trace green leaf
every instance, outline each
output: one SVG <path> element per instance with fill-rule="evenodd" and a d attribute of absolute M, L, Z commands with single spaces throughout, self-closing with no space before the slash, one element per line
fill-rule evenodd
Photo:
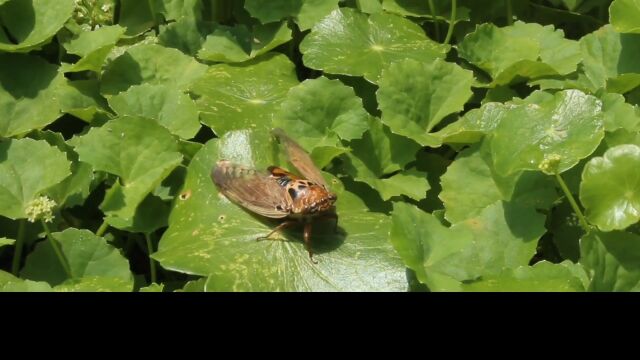
<path fill-rule="evenodd" d="M 473 109 L 464 114 L 460 119 L 448 125 L 441 130 L 431 135 L 441 138 L 442 143 L 465 144 L 471 144 L 479 141 L 487 134 L 493 131 L 503 118 L 507 112 L 507 108 L 504 104 L 493 102 L 484 103 L 480 108 Z"/>
<path fill-rule="evenodd" d="M 18 278 L 9 273 L 0 270 L 0 292 L 49 292 L 53 291 L 50 285 L 45 282 L 37 282 Z"/>
<path fill-rule="evenodd" d="M 114 95 L 134 85 L 147 84 L 165 84 L 181 90 L 186 89 L 206 72 L 207 67 L 199 63 L 194 59 L 175 49 L 167 48 L 153 44 L 140 44 L 127 49 L 124 53 L 111 62 L 105 69 L 102 79 L 101 90 L 103 94 Z"/>
<path fill-rule="evenodd" d="M 264 24 L 274 22 L 291 16 L 303 31 L 309 29 L 319 20 L 323 18 L 334 10 L 338 8 L 338 0 L 245 0 L 245 8 L 251 15 L 259 20 Z"/>
<path fill-rule="evenodd" d="M 581 266 L 568 261 L 557 264 L 550 263 L 546 261 L 541 261 L 532 266 L 524 266 L 507 270 L 496 276 L 490 277 L 484 277 L 478 281 L 462 285 L 463 291 L 482 292 L 494 292 L 498 291 L 503 292 L 565 292 L 584 291 L 586 276 Z"/>
<path fill-rule="evenodd" d="M 64 24 L 71 16 L 74 6 L 74 0 L 12 0 L 0 5 L 0 22 L 11 38 L 15 40 L 15 44 L 2 36 L 0 36 L 0 51 L 13 52 L 27 52 L 36 49 L 49 42 L 52 37 L 62 28 Z"/>
<path fill-rule="evenodd" d="M 447 228 L 435 217 L 407 203 L 394 203 L 390 240 L 408 267 L 415 271 L 418 279 L 432 290 L 456 290 L 461 286 L 457 282 L 477 279 L 481 276 L 494 276 L 499 274 L 506 268 L 515 268 L 526 265 L 535 253 L 537 240 L 544 232 L 544 216 L 537 213 L 532 209 L 516 206 L 505 205 L 501 202 L 497 202 L 482 211 L 478 216 L 471 218 Z"/>
<path fill-rule="evenodd" d="M 246 128 L 261 128 L 267 132 L 272 126 L 272 121 L 289 89 L 298 84 L 294 66 L 284 54 L 266 54 L 265 56 L 245 62 L 240 65 L 231 65 L 223 64 L 211 66 L 203 77 L 189 89 L 199 97 L 196 103 L 201 114 L 201 121 L 212 129 L 219 137 L 229 131 Z"/>
<path fill-rule="evenodd" d="M 92 165 L 95 170 L 105 171 L 119 176 L 120 178 L 107 193 L 101 207 L 104 212 L 110 216 L 117 217 L 128 222 L 132 222 L 138 206 L 145 198 L 182 160 L 182 156 L 179 152 L 177 142 L 167 130 L 149 119 L 134 117 L 122 117 L 111 121 L 99 128 L 93 128 L 85 135 L 76 139 L 73 144 L 81 160 Z"/>
<path fill-rule="evenodd" d="M 585 74 L 594 85 L 602 88 L 606 87 L 608 91 L 624 93 L 640 85 L 640 64 L 637 60 L 637 55 L 640 51 L 640 35 L 632 34 L 618 34 L 611 25 L 606 25 L 590 34 L 584 36 L 579 40 L 584 60 L 583 65 Z"/>
<path fill-rule="evenodd" d="M 588 156 L 596 149 L 604 135 L 603 116 L 601 110 L 601 102 L 596 98 L 576 90 L 565 90 L 557 93 L 553 96 L 540 92 L 535 92 L 526 99 L 510 107 L 492 134 L 490 147 L 496 171 L 504 176 L 523 170 L 539 170 L 544 161 L 558 161 L 556 172 L 561 173 L 575 166 L 579 160 Z"/>
<path fill-rule="evenodd" d="M 610 22 L 616 31 L 622 33 L 640 33 L 640 0 L 616 0 L 611 3 L 609 10 L 609 16 Z"/>
<path fill-rule="evenodd" d="M 386 200 L 392 197 L 403 194 L 419 200 L 425 197 L 425 193 L 430 187 L 424 172 L 416 171 L 396 174 L 390 178 L 386 176 L 402 169 L 410 162 L 415 160 L 417 151 L 421 148 L 418 144 L 411 140 L 394 134 L 376 118 L 369 118 L 369 130 L 365 132 L 362 138 L 351 141 L 350 145 L 352 152 L 348 155 L 349 163 L 345 169 L 355 180 L 366 184 L 379 192 L 382 198 Z"/>
<path fill-rule="evenodd" d="M 340 140 L 349 140 L 361 138 L 363 133 L 368 127 L 368 113 L 364 110 L 361 99 L 357 97 L 353 89 L 343 84 L 338 80 L 330 80 L 324 77 L 309 79 L 290 89 L 285 100 L 281 104 L 280 110 L 274 122 L 276 126 L 286 129 L 289 135 L 294 137 L 301 145 L 309 151 L 320 146 L 332 146 L 337 147 L 341 145 Z"/>
<path fill-rule="evenodd" d="M 370 14 L 376 13 L 380 13 L 383 9 L 382 8 L 381 0 L 356 0 L 356 2 L 358 9 L 362 12 Z"/>
<path fill-rule="evenodd" d="M 583 237 L 580 242 L 580 248 L 582 256 L 580 262 L 584 267 L 590 279 L 589 291 L 640 291 L 640 236 L 626 232 L 616 231 L 609 233 L 593 232 Z"/>
<path fill-rule="evenodd" d="M 127 259 L 123 257 L 117 249 L 107 243 L 105 239 L 97 236 L 88 230 L 70 228 L 61 232 L 57 232 L 52 235 L 71 271 L 71 278 L 67 275 L 49 240 L 44 241 L 37 244 L 35 250 L 28 255 L 21 276 L 38 281 L 45 281 L 53 286 L 63 284 L 63 288 L 74 288 L 78 283 L 93 284 L 88 290 L 95 291 L 96 287 L 107 287 L 103 290 L 123 291 L 123 284 L 130 292 L 133 287 L 133 279 Z M 75 290 L 83 291 L 82 287 Z"/>
<path fill-rule="evenodd" d="M 105 61 L 110 52 L 114 47 L 116 43 L 124 33 L 126 29 L 117 25 L 112 26 L 105 26 L 93 31 L 82 32 L 79 36 L 71 40 L 67 43 L 63 44 L 69 53 L 81 56 L 80 60 L 74 64 L 70 64 L 62 69 L 65 72 L 70 72 L 91 71 L 100 72 Z"/>
<path fill-rule="evenodd" d="M 201 49 L 207 35 L 213 32 L 216 24 L 204 22 L 200 22 L 187 18 L 182 18 L 165 26 L 161 27 L 161 31 L 158 37 L 158 44 L 166 47 L 175 48 L 189 55 L 195 56 L 197 52 Z"/>
<path fill-rule="evenodd" d="M 605 130 L 610 132 L 620 129 L 624 129 L 630 131 L 636 131 L 640 130 L 640 111 L 637 107 L 627 103 L 622 95 L 613 93 L 607 93 L 602 96 Z"/>
<path fill-rule="evenodd" d="M 472 71 L 465 70 L 455 64 L 446 62 L 438 59 L 430 63 L 421 63 L 410 59 L 394 63 L 384 72 L 380 81 L 380 88 L 377 94 L 383 122 L 396 134 L 405 136 L 425 146 L 440 146 L 440 140 L 429 133 L 445 116 L 463 110 L 463 106 L 472 95 L 471 86 L 473 79 Z"/>
<path fill-rule="evenodd" d="M 218 159 L 225 158 L 261 169 L 273 164 L 273 144 L 269 139 L 269 135 L 261 131 L 231 131 L 219 140 L 210 140 L 190 163 L 183 191 L 184 196 L 177 200 L 171 213 L 169 227 L 160 241 L 158 252 L 152 256 L 165 268 L 190 274 L 209 275 L 207 290 L 226 291 L 405 291 L 407 286 L 404 266 L 387 240 L 390 219 L 382 214 L 370 213 L 356 196 L 339 188 L 339 182 L 334 179 L 328 183 L 338 194 L 337 213 L 339 217 L 340 233 L 334 233 L 331 223 L 324 225 L 321 220 L 314 224 L 311 240 L 318 264 L 311 263 L 303 244 L 300 229 L 285 231 L 280 240 L 256 241 L 258 237 L 269 233 L 278 223 L 249 213 L 220 195 L 210 178 L 211 169 Z"/>
<path fill-rule="evenodd" d="M 496 176 L 490 165 L 483 157 L 481 152 L 472 147 L 461 152 L 459 156 L 449 166 L 446 173 L 441 177 L 442 190 L 438 196 L 443 202 L 446 210 L 445 217 L 450 223 L 454 224 L 469 218 L 476 216 L 489 206 L 500 200 L 519 204 L 523 206 L 539 209 L 548 209 L 557 198 L 552 179 L 539 173 L 526 172 L 514 174 L 505 178 Z"/>
<path fill-rule="evenodd" d="M 14 219 L 27 218 L 25 211 L 27 205 L 45 190 L 66 178 L 70 173 L 70 163 L 63 152 L 50 146 L 44 141 L 38 141 L 26 138 L 21 140 L 10 139 L 0 142 L 0 193 L 0 215 Z"/>
<path fill-rule="evenodd" d="M 585 167 L 582 174 L 582 181 L 580 185 L 580 199 L 586 210 L 586 215 L 589 221 L 604 231 L 623 229 L 640 220 L 640 177 L 637 171 L 640 161 L 640 147 L 633 145 L 619 145 L 607 150 L 603 157 L 592 158 Z"/>
<path fill-rule="evenodd" d="M 72 147 L 66 143 L 61 134 L 46 130 L 48 131 L 38 131 L 30 134 L 30 137 L 36 140 L 45 140 L 51 145 L 56 147 L 65 153 L 67 158 L 71 163 L 71 175 L 55 185 L 46 190 L 46 194 L 52 199 L 61 207 L 70 207 L 82 204 L 89 195 L 91 182 L 94 179 L 92 166 L 86 163 L 78 161 L 78 155 L 74 152 Z"/>
<path fill-rule="evenodd" d="M 158 284 L 154 283 L 146 287 L 141 288 L 140 291 L 141 292 L 163 292 L 164 286 L 163 284 Z"/>
<path fill-rule="evenodd" d="M 399 16 L 381 13 L 368 16 L 348 8 L 342 8 L 335 11 L 314 26 L 310 34 L 306 36 L 300 45 L 304 63 L 308 67 L 324 71 L 328 73 L 358 76 L 363 76 L 373 83 L 377 82 L 383 70 L 389 66 L 392 62 L 407 59 L 412 59 L 428 63 L 438 58 L 444 58 L 449 49 L 449 45 L 442 45 L 428 39 L 421 28 L 412 22 Z"/>
<path fill-rule="evenodd" d="M 429 2 L 422 0 L 382 0 L 382 6 L 385 11 L 396 14 L 409 17 L 420 17 L 427 18 L 431 20 L 450 22 L 451 18 L 451 4 L 446 4 L 447 9 L 440 10 L 441 12 L 436 11 L 436 16 L 434 17 L 429 6 Z M 458 7 L 456 10 L 456 16 L 454 20 L 454 24 L 461 21 L 469 21 L 469 9 L 465 7 Z"/>
<path fill-rule="evenodd" d="M 0 54 L 0 115 L 0 136 L 8 137 L 24 134 L 34 129 L 39 129 L 51 123 L 61 115 L 60 106 L 58 102 L 59 92 L 65 83 L 64 76 L 57 71 L 57 67 L 48 63 L 39 57 L 20 54 Z"/>
<path fill-rule="evenodd" d="M 243 62 L 265 53 L 291 40 L 291 31 L 287 26 L 286 22 L 255 26 L 251 32 L 245 25 L 240 24 L 233 27 L 219 27 L 211 34 L 207 36 L 198 54 L 198 58 L 204 60 L 220 62 Z"/>
<path fill-rule="evenodd" d="M 578 43 L 572 40 L 565 39 L 563 30 L 554 30 L 553 26 L 544 26 L 534 23 L 525 23 L 518 21 L 513 26 L 499 28 L 492 24 L 483 24 L 477 27 L 476 31 L 466 36 L 459 46 L 460 56 L 487 72 L 493 80 L 491 86 L 508 84 L 520 77 L 533 79 L 548 75 L 565 75 L 575 71 L 582 58 Z"/>
<path fill-rule="evenodd" d="M 114 116 L 110 112 L 106 99 L 101 96 L 99 91 L 100 81 L 93 79 L 91 80 L 84 80 L 66 81 L 66 85 L 59 90 L 59 102 L 61 111 L 72 115 L 80 119 L 90 123 L 100 123 Z"/>
<path fill-rule="evenodd" d="M 15 242 L 15 240 L 6 238 L 4 237 L 0 237 L 0 247 L 9 245 L 13 245 Z"/>
<path fill-rule="evenodd" d="M 69 280 L 64 283 L 54 287 L 54 292 L 132 292 L 132 285 L 130 280 L 117 277 L 93 276 L 85 276 L 80 279 Z"/>
<path fill-rule="evenodd" d="M 172 133 L 184 139 L 192 139 L 200 129 L 200 124 L 198 120 L 198 113 L 195 104 L 188 95 L 169 85 L 152 85 L 147 83 L 130 87 L 129 89 L 114 96 L 109 99 L 109 104 L 114 111 L 120 116 L 132 116 L 145 117 L 153 120 L 167 129 Z"/>
<path fill-rule="evenodd" d="M 144 198 L 136 208 L 133 217 L 129 218 L 125 218 L 117 216 L 110 216 L 105 219 L 109 225 L 121 230 L 137 233 L 151 233 L 159 229 L 167 226 L 171 207 L 169 203 L 164 201 L 158 197 L 150 194 Z"/>

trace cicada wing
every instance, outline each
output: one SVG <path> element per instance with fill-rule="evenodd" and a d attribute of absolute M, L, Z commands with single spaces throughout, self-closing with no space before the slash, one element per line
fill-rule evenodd
<path fill-rule="evenodd" d="M 211 174 L 212 179 L 221 193 L 234 202 L 253 212 L 266 217 L 275 218 L 281 218 L 285 217 L 289 214 L 285 196 L 287 191 L 278 184 L 276 180 L 267 173 L 263 173 L 250 168 L 235 164 L 225 160 L 218 161 Z"/>
<path fill-rule="evenodd" d="M 278 139 L 285 149 L 288 157 L 290 161 L 306 179 L 311 181 L 328 189 L 328 187 L 319 169 L 315 165 L 306 151 L 299 145 L 285 134 L 283 130 L 276 128 L 272 132 Z"/>

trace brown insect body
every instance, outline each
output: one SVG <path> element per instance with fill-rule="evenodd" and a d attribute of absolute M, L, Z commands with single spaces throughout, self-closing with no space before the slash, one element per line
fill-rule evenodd
<path fill-rule="evenodd" d="M 272 218 L 285 218 L 292 219 L 282 223 L 266 236 L 267 238 L 276 232 L 294 224 L 298 221 L 304 221 L 304 240 L 311 260 L 313 261 L 310 245 L 311 219 L 315 217 L 337 218 L 334 205 L 337 196 L 330 191 L 320 172 L 315 166 L 308 155 L 299 145 L 289 138 L 280 129 L 273 132 L 284 146 L 291 162 L 306 179 L 295 175 L 279 167 L 271 166 L 264 172 L 232 163 L 226 160 L 218 161 L 212 172 L 211 176 L 219 191 L 232 201 L 255 213 Z"/>

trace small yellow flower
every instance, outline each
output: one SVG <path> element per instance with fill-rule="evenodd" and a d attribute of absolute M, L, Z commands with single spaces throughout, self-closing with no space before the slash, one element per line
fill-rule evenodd
<path fill-rule="evenodd" d="M 41 196 L 28 203 L 25 212 L 30 222 L 34 222 L 39 219 L 42 219 L 46 222 L 52 222 L 53 218 L 52 210 L 56 206 L 56 202 L 52 200 L 45 196 Z"/>
<path fill-rule="evenodd" d="M 562 158 L 560 155 L 556 154 L 551 154 L 553 155 L 546 156 L 540 163 L 538 167 L 540 170 L 547 174 L 556 174 Z"/>

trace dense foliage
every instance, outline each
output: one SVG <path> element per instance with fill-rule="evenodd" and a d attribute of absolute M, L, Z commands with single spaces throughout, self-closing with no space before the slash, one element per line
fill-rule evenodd
<path fill-rule="evenodd" d="M 523 291 L 628 291 L 640 288 L 640 129 L 640 0 L 84 0 L 0 0 L 0 290 L 9 291 Z M 269 130 L 280 126 L 309 152 L 338 196 L 339 232 L 323 224 L 313 225 L 312 240 L 318 265 L 309 261 L 299 227 L 284 231 L 279 241 L 255 241 L 280 223 L 249 213 L 219 194 L 209 175 L 216 161 L 223 158 L 261 168 L 276 164 L 294 171 Z"/>

